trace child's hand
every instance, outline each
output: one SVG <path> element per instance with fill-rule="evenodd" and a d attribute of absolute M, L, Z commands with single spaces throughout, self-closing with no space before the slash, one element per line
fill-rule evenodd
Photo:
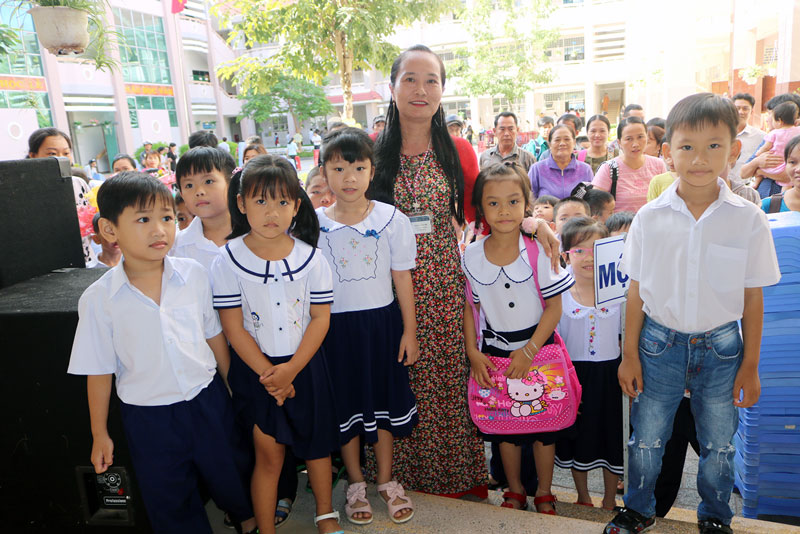
<path fill-rule="evenodd" d="M 93 439 L 93 442 L 91 454 L 91 461 L 97 474 L 105 472 L 113 463 L 113 453 L 114 445 L 112 440 L 108 434 L 99 438 Z"/>
<path fill-rule="evenodd" d="M 618 378 L 622 392 L 632 398 L 634 398 L 644 391 L 641 364 L 638 355 L 630 357 L 628 356 L 623 357 L 622 361 L 618 369 Z"/>
<path fill-rule="evenodd" d="M 524 353 L 521 348 L 511 352 L 510 356 L 511 360 L 511 363 L 506 370 L 504 374 L 507 378 L 516 379 L 524 378 L 528 374 L 532 362 Z"/>
<path fill-rule="evenodd" d="M 294 398 L 295 394 L 294 386 L 290 384 L 288 387 L 280 389 L 273 389 L 272 391 L 268 391 L 276 400 L 277 406 L 282 406 L 287 398 Z"/>
<path fill-rule="evenodd" d="M 733 401 L 734 405 L 740 408 L 747 408 L 752 406 L 758 401 L 761 389 L 757 366 L 746 365 L 742 365 L 738 371 L 734 381 L 733 396 Z"/>
<path fill-rule="evenodd" d="M 279 390 L 291 385 L 296 376 L 296 374 L 288 363 L 284 363 L 273 366 L 259 377 L 260 383 L 265 386 L 270 393 L 270 388 L 277 389 Z"/>
<path fill-rule="evenodd" d="M 485 388 L 493 388 L 495 385 L 488 372 L 488 367 L 495 371 L 497 371 L 496 367 L 487 356 L 477 351 L 469 351 L 468 356 L 470 361 L 472 378 L 481 386 Z"/>
<path fill-rule="evenodd" d="M 405 354 L 405 365 L 408 366 L 413 365 L 419 357 L 419 347 L 416 335 L 416 330 L 405 332 L 404 333 L 401 338 L 398 357 L 398 362 L 403 362 L 404 356 Z"/>

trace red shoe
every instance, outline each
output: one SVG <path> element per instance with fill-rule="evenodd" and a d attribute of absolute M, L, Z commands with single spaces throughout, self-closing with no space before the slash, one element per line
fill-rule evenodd
<path fill-rule="evenodd" d="M 592 502 L 583 502 L 577 501 L 573 504 L 590 507 L 594 507 L 594 506 Z"/>
<path fill-rule="evenodd" d="M 528 507 L 527 496 L 523 494 L 519 494 L 508 491 L 503 494 L 504 502 L 500 506 L 505 508 L 516 509 L 512 503 L 507 501 L 514 500 L 518 502 L 520 506 L 519 510 L 527 510 Z"/>
<path fill-rule="evenodd" d="M 534 498 L 534 505 L 536 508 L 537 512 L 550 515 L 558 515 L 555 509 L 555 504 L 557 501 L 556 497 L 551 494 L 549 495 L 545 495 Z M 551 503 L 553 509 L 544 511 L 539 510 L 539 504 Z"/>

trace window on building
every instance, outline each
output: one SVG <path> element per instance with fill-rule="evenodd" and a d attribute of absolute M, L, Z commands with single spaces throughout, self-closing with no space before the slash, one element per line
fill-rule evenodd
<path fill-rule="evenodd" d="M 171 127 L 178 127 L 178 121 L 174 96 L 129 96 L 127 99 L 131 124 L 133 128 L 139 128 L 138 114 L 138 110 L 167 110 Z"/>
<path fill-rule="evenodd" d="M 127 46 L 120 49 L 123 79 L 129 82 L 138 82 L 160 84 L 171 84 L 170 70 L 163 24 L 161 17 L 124 9 L 114 8 L 113 12 L 117 30 L 123 34 L 126 40 Z"/>
<path fill-rule="evenodd" d="M 193 81 L 203 82 L 210 83 L 210 75 L 208 71 L 193 70 L 192 75 Z"/>
<path fill-rule="evenodd" d="M 463 119 L 471 118 L 470 105 L 470 100 L 464 100 L 462 101 L 454 102 L 442 103 L 443 108 L 446 116 L 453 114 L 455 114 L 459 116 Z"/>
<path fill-rule="evenodd" d="M 584 0 L 562 0 L 562 5 L 566 7 L 578 5 L 582 5 L 584 2 Z"/>
<path fill-rule="evenodd" d="M 504 97 L 497 97 L 493 99 L 493 114 L 496 115 L 503 111 L 511 111 L 519 116 L 525 113 L 525 99 L 521 98 L 511 101 Z"/>
<path fill-rule="evenodd" d="M 584 91 L 546 93 L 544 97 L 545 110 L 554 112 L 560 115 L 567 112 L 571 109 L 583 112 L 585 111 L 585 95 Z"/>
<path fill-rule="evenodd" d="M 583 61 L 585 57 L 584 46 L 584 36 L 573 36 L 575 37 L 561 38 L 548 45 L 545 51 L 545 56 L 552 61 Z"/>

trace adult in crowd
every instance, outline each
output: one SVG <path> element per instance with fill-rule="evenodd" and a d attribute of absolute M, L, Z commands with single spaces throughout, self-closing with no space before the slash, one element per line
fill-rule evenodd
<path fill-rule="evenodd" d="M 62 131 L 55 128 L 41 128 L 33 132 L 28 140 L 28 151 L 27 158 L 34 159 L 52 157 L 59 157 L 66 158 L 73 164 L 73 147 L 70 137 Z M 75 204 L 77 209 L 89 207 L 88 196 L 90 189 L 86 180 L 73 175 L 72 180 Z M 93 265 L 96 261 L 96 254 L 92 246 L 91 237 L 82 237 L 82 247 L 86 265 Z"/>
<path fill-rule="evenodd" d="M 471 124 L 469 124 L 464 135 L 464 136 L 471 145 L 473 141 L 474 132 Z"/>
<path fill-rule="evenodd" d="M 643 108 L 641 105 L 633 103 L 628 105 L 623 109 L 620 121 L 621 122 L 625 119 L 631 116 L 640 117 L 643 121 L 645 117 Z M 616 138 L 611 144 L 615 151 L 619 151 L 620 149 L 619 141 Z"/>
<path fill-rule="evenodd" d="M 494 132 L 497 142 L 495 146 L 484 151 L 480 157 L 480 168 L 483 169 L 497 163 L 515 163 L 527 174 L 532 166 L 536 161 L 535 156 L 526 150 L 517 146 L 518 122 L 516 115 L 509 111 L 502 111 L 494 118 Z"/>
<path fill-rule="evenodd" d="M 178 157 L 177 152 L 177 146 L 175 142 L 171 142 L 168 147 L 165 157 L 168 163 L 170 171 L 174 173 L 175 171 Z"/>
<path fill-rule="evenodd" d="M 547 141 L 550 131 L 554 125 L 554 118 L 547 116 L 542 116 L 537 120 L 538 132 L 536 137 L 528 142 L 523 148 L 534 155 L 537 161 L 538 161 L 541 154 L 549 149 Z"/>
<path fill-rule="evenodd" d="M 373 119 L 372 126 L 372 132 L 369 136 L 374 142 L 380 134 L 385 128 L 386 124 L 386 117 L 382 115 L 378 115 Z M 334 129 L 332 125 L 328 128 L 332 131 Z"/>
<path fill-rule="evenodd" d="M 789 141 L 785 148 L 784 154 L 786 166 L 785 170 L 791 187 L 781 194 L 777 194 L 764 198 L 761 203 L 762 210 L 768 213 L 791 211 L 796 211 L 800 212 L 800 135 Z"/>
<path fill-rule="evenodd" d="M 419 423 L 411 436 L 394 442 L 394 475 L 406 489 L 457 496 L 473 491 L 485 497 L 486 471 L 483 443 L 470 419 L 464 392 L 469 370 L 465 355 L 462 328 L 464 308 L 464 281 L 460 268 L 460 259 L 452 221 L 464 222 L 465 200 L 470 198 L 478 167 L 473 148 L 466 140 L 449 136 L 440 102 L 446 79 L 444 63 L 426 46 L 416 45 L 399 55 L 390 69 L 391 99 L 386 119 L 386 127 L 376 145 L 376 174 L 372 184 L 371 197 L 392 203 L 408 215 L 421 217 L 415 229 L 417 244 L 416 268 L 412 271 L 415 299 L 420 357 L 414 366 L 409 367 L 410 383 L 417 400 Z M 466 212 L 468 218 L 474 219 L 474 210 Z M 442 447 L 443 436 L 448 444 Z"/>
<path fill-rule="evenodd" d="M 230 154 L 230 146 L 229 146 L 227 141 L 227 137 L 222 137 L 222 139 L 217 146 L 217 148 L 224 151 L 229 154 Z"/>
<path fill-rule="evenodd" d="M 122 153 L 115 156 L 112 162 L 112 170 L 115 175 L 125 171 L 132 171 L 136 170 L 136 163 L 132 157 L 127 154 Z"/>
<path fill-rule="evenodd" d="M 617 138 L 623 154 L 613 159 L 599 168 L 592 182 L 594 186 L 611 193 L 615 198 L 615 212 L 627 211 L 636 212 L 647 202 L 647 195 L 650 181 L 655 176 L 667 172 L 667 167 L 662 159 L 646 155 L 644 151 L 647 144 L 647 133 L 646 126 L 642 118 L 632 115 L 620 122 L 617 129 Z"/>
<path fill-rule="evenodd" d="M 584 162 L 590 166 L 594 175 L 602 163 L 619 155 L 619 151 L 609 147 L 609 143 L 608 139 L 610 131 L 610 123 L 607 117 L 603 115 L 593 115 L 587 120 L 586 127 L 586 132 L 590 142 L 589 148 L 578 153 L 578 160 Z"/>
<path fill-rule="evenodd" d="M 566 123 L 556 125 L 550 132 L 548 141 L 551 151 L 547 159 L 542 160 L 531 166 L 528 174 L 531 182 L 532 193 L 537 198 L 543 195 L 551 195 L 557 198 L 562 199 L 569 197 L 575 186 L 582 182 L 591 182 L 593 177 L 592 169 L 588 164 L 578 161 L 574 153 L 576 135 L 574 130 Z"/>
<path fill-rule="evenodd" d="M 740 174 L 741 168 L 754 153 L 761 144 L 765 135 L 764 131 L 756 127 L 748 124 L 755 105 L 755 98 L 748 93 L 738 93 L 733 96 L 732 100 L 738 112 L 739 120 L 737 127 L 737 139 L 741 142 L 742 148 L 738 160 L 731 171 L 738 177 Z"/>
<path fill-rule="evenodd" d="M 572 113 L 566 113 L 561 116 L 556 123 L 557 125 L 564 124 L 568 126 L 572 129 L 574 136 L 577 136 L 582 127 L 583 123 L 580 117 Z M 550 151 L 552 148 L 547 149 L 549 150 L 544 150 L 538 157 L 538 161 L 546 160 L 550 155 Z"/>
<path fill-rule="evenodd" d="M 151 151 L 153 146 L 151 142 L 149 141 L 144 141 L 143 146 L 143 150 L 140 156 L 139 164 L 143 167 L 144 167 L 144 161 L 147 153 Z"/>
<path fill-rule="evenodd" d="M 204 146 L 213 148 L 218 146 L 219 144 L 218 140 L 215 134 L 209 131 L 200 130 L 192 133 L 188 139 L 188 145 L 190 149 L 200 146 Z"/>
<path fill-rule="evenodd" d="M 756 150 L 745 159 L 739 170 L 739 176 L 744 179 L 748 179 L 754 177 L 759 168 L 765 169 L 778 166 L 784 163 L 783 155 L 779 154 L 774 154 L 769 151 L 767 151 L 758 156 L 754 155 L 764 143 L 763 138 Z M 800 110 L 800 95 L 793 93 L 783 93 L 772 98 L 767 102 L 766 107 L 770 117 L 776 107 L 785 102 L 794 102 Z M 759 185 L 758 190 L 761 198 L 765 198 L 780 192 L 780 188 L 772 178 L 764 178 Z M 781 181 L 788 181 L 788 177 L 787 179 Z M 743 154 L 741 157 L 745 158 Z"/>
<path fill-rule="evenodd" d="M 449 134 L 453 137 L 462 137 L 461 133 L 463 129 L 463 123 L 460 117 L 456 114 L 451 114 L 446 117 L 446 124 Z"/>

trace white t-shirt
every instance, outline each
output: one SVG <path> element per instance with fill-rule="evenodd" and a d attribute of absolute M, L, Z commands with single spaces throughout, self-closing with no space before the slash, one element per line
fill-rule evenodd
<path fill-rule="evenodd" d="M 199 217 L 195 217 L 187 228 L 178 232 L 173 246 L 170 252 L 170 256 L 191 258 L 197 261 L 210 271 L 213 261 L 220 253 L 220 249 L 215 243 L 204 236 L 202 219 Z"/>
<path fill-rule="evenodd" d="M 130 283 L 123 267 L 124 260 L 107 272 L 86 290 L 79 300 L 79 319 L 67 373 L 79 375 L 116 374 L 117 395 L 126 404 L 145 406 L 167 405 L 192 399 L 212 381 L 218 365 L 206 340 L 222 332 L 218 316 L 212 307 L 211 290 L 206 270 L 192 259 L 167 257 L 164 261 L 160 306 Z"/>
<path fill-rule="evenodd" d="M 744 302 L 744 289 L 773 285 L 780 280 L 780 273 L 771 232 L 765 215 L 758 206 L 734 194 L 719 178 L 719 196 L 696 221 L 677 192 L 678 180 L 667 188 L 658 198 L 644 206 L 637 214 L 627 235 L 620 269 L 639 283 L 639 292 L 645 313 L 660 324 L 683 333 L 706 332 L 742 317 Z"/>
<path fill-rule="evenodd" d="M 372 210 L 364 220 L 354 226 L 344 225 L 327 217 L 324 206 L 316 210 L 321 228 L 319 246 L 332 269 L 334 294 L 332 312 L 336 313 L 380 308 L 389 305 L 393 300 L 391 271 L 409 270 L 415 268 L 416 240 L 409 218 L 393 206 L 373 200 Z"/>
<path fill-rule="evenodd" d="M 520 234 L 519 241 L 520 254 L 510 265 L 500 266 L 490 263 L 484 253 L 485 238 L 468 245 L 462 259 L 462 268 L 470 284 L 474 303 L 479 303 L 486 320 L 486 329 L 495 332 L 511 333 L 526 330 L 538 324 L 543 313 L 543 309 L 537 291 L 522 234 Z M 557 273 L 552 271 L 550 262 L 539 242 L 534 242 L 539 250 L 537 261 L 537 275 L 543 299 L 555 297 L 573 286 L 574 279 L 565 269 Z M 486 336 L 484 341 L 487 345 L 494 346 L 502 350 L 513 351 L 523 346 L 527 341 L 507 341 L 508 336 Z"/>
<path fill-rule="evenodd" d="M 617 303 L 597 308 L 584 306 L 575 300 L 569 290 L 562 295 L 562 316 L 557 327 L 558 331 L 565 343 L 571 360 L 597 362 L 615 360 L 620 354 L 621 304 Z"/>
<path fill-rule="evenodd" d="M 294 355 L 310 320 L 310 304 L 330 304 L 334 301 L 330 268 L 319 250 L 294 237 L 294 247 L 286 258 L 276 261 L 267 261 L 254 254 L 244 242 L 242 236 L 232 240 L 220 249 L 221 253 L 213 262 L 211 272 L 215 309 L 242 307 L 244 327 L 258 343 L 261 351 L 271 356 L 280 357 Z"/>

